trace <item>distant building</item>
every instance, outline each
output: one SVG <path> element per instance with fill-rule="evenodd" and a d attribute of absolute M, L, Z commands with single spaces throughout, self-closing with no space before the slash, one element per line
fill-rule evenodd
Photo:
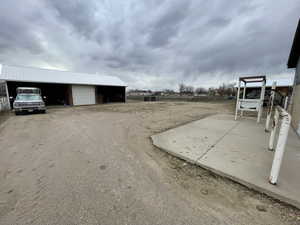
<path fill-rule="evenodd" d="M 300 19 L 299 19 L 297 28 L 295 34 L 289 57 L 287 65 L 288 68 L 296 68 L 295 73 L 295 78 L 294 85 L 293 90 L 294 88 L 292 99 L 292 106 L 291 110 L 292 118 L 292 124 L 293 126 L 296 130 L 299 135 L 300 135 Z"/>
<path fill-rule="evenodd" d="M 150 90 L 141 90 L 137 89 L 135 90 L 129 90 L 127 93 L 128 96 L 147 96 L 152 95 L 152 91 Z"/>

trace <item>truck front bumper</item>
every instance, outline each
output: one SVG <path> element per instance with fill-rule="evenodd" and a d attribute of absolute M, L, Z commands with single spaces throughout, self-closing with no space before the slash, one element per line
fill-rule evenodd
<path fill-rule="evenodd" d="M 16 112 L 27 112 L 42 111 L 46 111 L 46 107 L 40 106 L 36 106 L 34 107 L 15 107 L 14 110 Z"/>

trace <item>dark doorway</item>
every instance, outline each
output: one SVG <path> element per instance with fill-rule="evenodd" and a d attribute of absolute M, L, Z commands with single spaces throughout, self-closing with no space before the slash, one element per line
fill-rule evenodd
<path fill-rule="evenodd" d="M 43 95 L 46 105 L 72 105 L 71 85 L 65 84 L 61 84 L 41 83 L 21 82 L 16 82 L 8 81 L 7 84 L 8 86 L 9 96 L 15 98 L 16 96 L 16 91 L 17 87 L 36 87 L 41 89 L 42 97 Z"/>
<path fill-rule="evenodd" d="M 121 102 L 125 102 L 126 98 L 125 94 L 125 87 L 111 86 L 96 86 L 96 103 L 100 104 L 103 103 Z"/>

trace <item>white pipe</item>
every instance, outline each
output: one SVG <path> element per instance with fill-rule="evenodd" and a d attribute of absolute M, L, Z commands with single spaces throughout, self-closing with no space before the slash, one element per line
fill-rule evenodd
<path fill-rule="evenodd" d="M 243 95 L 243 100 L 245 100 L 246 94 L 246 84 L 244 81 Z M 241 116 L 243 116 L 243 111 L 241 111 Z"/>
<path fill-rule="evenodd" d="M 265 128 L 265 132 L 269 132 L 270 122 L 273 108 L 275 95 L 276 83 L 277 82 L 273 82 L 271 90 L 271 94 L 270 96 L 268 109 L 266 121 Z"/>
<path fill-rule="evenodd" d="M 237 116 L 239 107 L 239 102 L 240 88 L 240 84 L 241 82 L 239 78 L 238 85 L 238 89 L 236 101 L 236 109 L 235 116 L 235 120 L 237 120 Z"/>
<path fill-rule="evenodd" d="M 265 128 L 265 132 L 269 132 L 269 126 L 272 112 L 270 112 L 272 111 L 268 112 L 266 120 Z"/>
<path fill-rule="evenodd" d="M 291 121 L 291 117 L 285 110 L 281 108 L 280 116 L 282 117 L 282 121 L 280 129 L 279 134 L 278 140 L 274 157 L 273 161 L 272 166 L 270 177 L 269 179 L 270 183 L 275 185 L 277 182 L 283 157 L 287 140 L 288 136 L 289 129 Z"/>
<path fill-rule="evenodd" d="M 266 83 L 267 82 L 263 81 L 263 86 L 262 84 L 260 99 L 259 108 L 257 120 L 257 123 L 260 123 L 261 116 L 263 107 L 264 99 L 265 91 L 265 87 Z"/>
<path fill-rule="evenodd" d="M 284 105 L 284 109 L 287 110 L 288 105 L 288 101 L 289 97 L 287 96 L 286 95 Z"/>
<path fill-rule="evenodd" d="M 267 148 L 271 151 L 275 150 L 274 149 L 275 138 L 278 124 L 279 116 L 279 112 L 277 108 L 275 111 L 275 114 L 272 122 L 272 126 L 269 142 L 269 148 Z"/>

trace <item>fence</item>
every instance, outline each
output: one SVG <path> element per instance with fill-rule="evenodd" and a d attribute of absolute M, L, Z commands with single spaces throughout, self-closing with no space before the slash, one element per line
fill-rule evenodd
<path fill-rule="evenodd" d="M 155 96 L 157 97 L 157 101 L 173 101 L 192 102 L 211 102 L 211 101 L 215 102 L 220 101 L 218 102 L 228 101 L 232 101 L 236 98 L 235 97 L 227 96 L 173 96 L 169 95 L 171 96 Z M 135 100 L 144 101 L 144 96 L 135 96 L 129 95 L 128 94 L 127 99 L 131 100 Z"/>

